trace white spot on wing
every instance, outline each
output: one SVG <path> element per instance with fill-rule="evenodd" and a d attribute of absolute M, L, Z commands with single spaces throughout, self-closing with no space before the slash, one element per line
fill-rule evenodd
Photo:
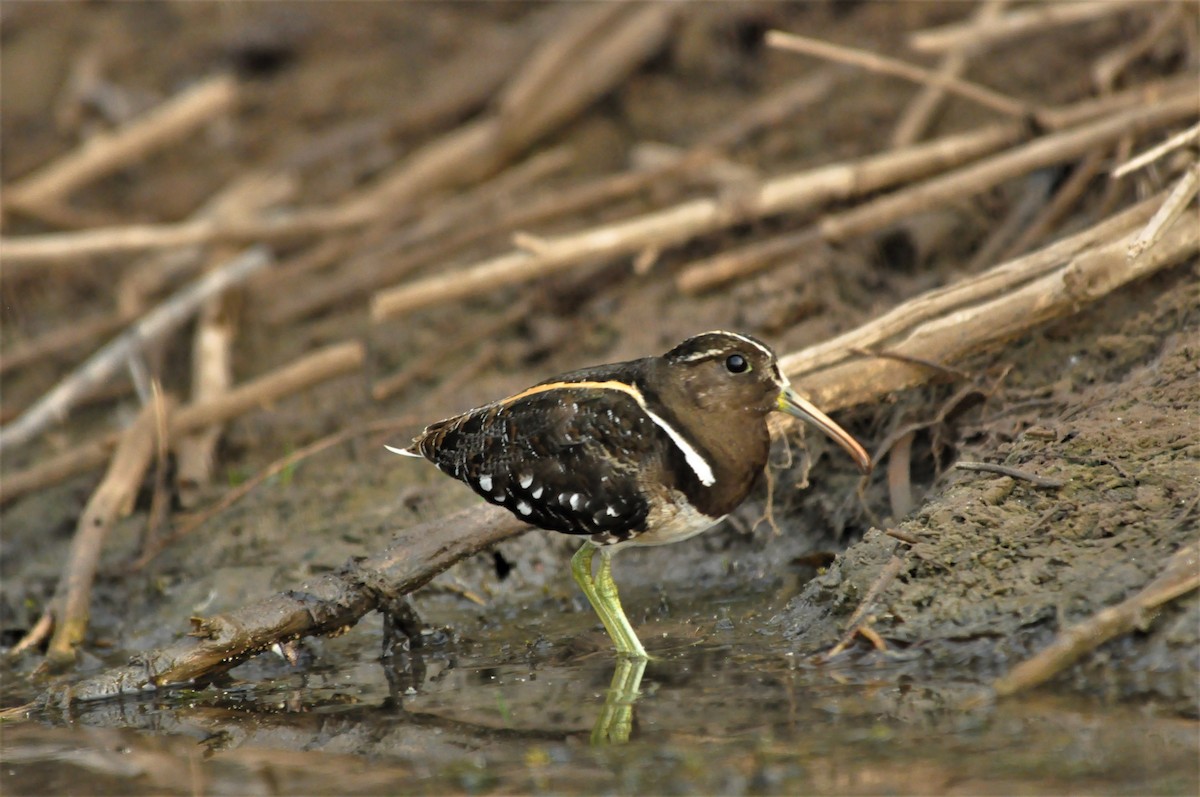
<path fill-rule="evenodd" d="M 481 490 L 486 492 L 491 490 L 493 483 L 491 475 L 483 474 L 479 478 L 479 486 Z"/>
<path fill-rule="evenodd" d="M 618 517 L 618 512 L 613 506 L 609 506 L 605 509 L 607 514 L 612 517 Z"/>
<path fill-rule="evenodd" d="M 528 474 L 524 474 L 519 477 L 519 483 L 522 489 L 528 489 L 531 485 L 533 481 L 533 476 Z"/>
<path fill-rule="evenodd" d="M 522 501 L 517 504 L 517 508 L 519 512 L 523 515 L 527 515 L 531 514 L 532 508 L 528 503 Z"/>
<path fill-rule="evenodd" d="M 583 502 L 581 493 L 573 493 L 570 497 L 569 502 L 572 509 L 579 510 Z"/>
<path fill-rule="evenodd" d="M 543 488 L 540 484 L 531 494 L 533 499 L 539 499 L 543 493 Z"/>

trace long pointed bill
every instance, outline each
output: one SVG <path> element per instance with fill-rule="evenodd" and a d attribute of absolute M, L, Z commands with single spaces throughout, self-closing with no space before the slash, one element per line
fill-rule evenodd
<path fill-rule="evenodd" d="M 777 401 L 778 410 L 812 424 L 841 446 L 854 460 L 862 471 L 867 472 L 871 467 L 871 458 L 855 438 L 809 401 L 798 394 L 789 386 L 785 385 Z"/>

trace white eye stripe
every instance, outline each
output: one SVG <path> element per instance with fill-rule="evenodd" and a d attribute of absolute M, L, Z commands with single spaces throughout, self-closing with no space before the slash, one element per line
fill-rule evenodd
<path fill-rule="evenodd" d="M 712 349 L 701 352 L 694 353 L 678 359 L 678 362 L 691 362 L 710 358 L 725 353 L 726 348 L 721 348 L 717 349 Z"/>
<path fill-rule="evenodd" d="M 732 332 L 721 330 L 714 330 L 695 337 L 703 337 L 707 335 L 718 335 L 736 339 L 756 349 L 771 361 L 775 359 L 775 353 L 759 342 L 747 336 Z M 698 352 L 679 358 L 678 362 L 692 362 L 716 356 L 726 352 L 728 347 L 720 347 Z"/>

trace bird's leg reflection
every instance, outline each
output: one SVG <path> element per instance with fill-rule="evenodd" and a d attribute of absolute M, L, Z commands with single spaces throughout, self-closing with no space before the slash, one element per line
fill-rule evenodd
<path fill-rule="evenodd" d="M 631 734 L 634 704 L 637 699 L 641 682 L 647 662 L 645 658 L 628 658 L 623 656 L 617 658 L 615 671 L 609 688 L 606 694 L 605 703 L 591 732 L 591 741 L 592 745 L 613 744 L 621 744 L 627 742 Z"/>

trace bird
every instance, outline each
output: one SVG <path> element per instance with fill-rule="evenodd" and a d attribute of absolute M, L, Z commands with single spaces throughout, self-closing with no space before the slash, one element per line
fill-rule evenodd
<path fill-rule="evenodd" d="M 427 459 L 444 473 L 463 482 L 489 503 L 502 506 L 533 526 L 587 538 L 571 560 L 572 575 L 607 631 L 619 656 L 644 660 L 649 657 L 622 607 L 610 564 L 614 553 L 626 547 L 662 545 L 684 541 L 718 524 L 748 496 L 767 463 L 771 441 L 767 417 L 777 410 L 814 425 L 842 447 L 863 471 L 870 470 L 870 457 L 856 439 L 789 385 L 770 346 L 750 335 L 718 330 L 691 336 L 661 355 L 586 368 L 555 376 L 515 394 L 427 426 L 407 448 L 387 446 L 394 453 Z M 597 551 L 601 554 L 598 569 L 593 562 Z"/>

